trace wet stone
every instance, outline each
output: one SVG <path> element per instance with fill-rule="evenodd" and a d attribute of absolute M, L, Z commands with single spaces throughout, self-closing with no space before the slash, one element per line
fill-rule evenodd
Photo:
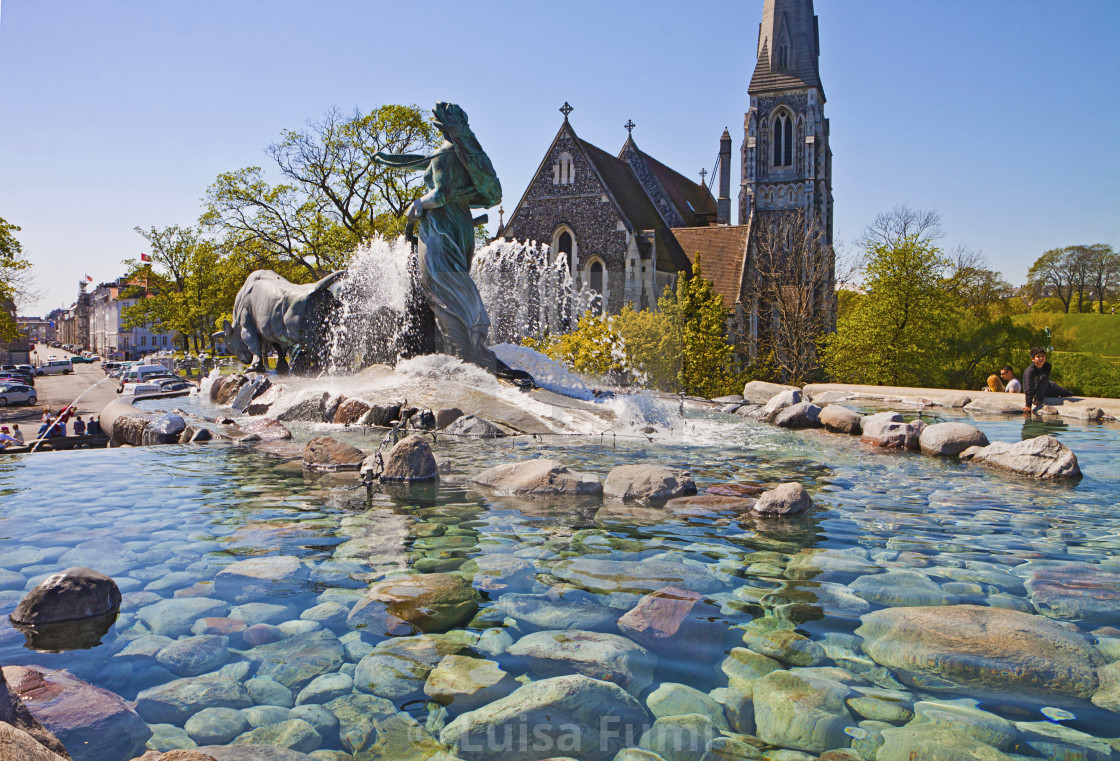
<path fill-rule="evenodd" d="M 185 730 L 192 740 L 198 744 L 207 745 L 215 744 L 222 745 L 226 744 L 248 729 L 248 723 L 240 711 L 229 708 L 212 708 L 204 709 L 190 717 L 185 724 Z"/>
<path fill-rule="evenodd" d="M 253 647 L 277 642 L 285 639 L 287 635 L 275 625 L 260 623 L 247 627 L 242 633 L 242 638 L 248 646 Z"/>
<path fill-rule="evenodd" d="M 686 471 L 660 465 L 635 464 L 618 466 L 611 470 L 606 479 L 603 489 L 603 493 L 605 497 L 646 505 L 662 505 L 671 499 L 697 494 L 696 486 L 690 474 Z"/>
<path fill-rule="evenodd" d="M 257 664 L 257 675 L 272 678 L 289 688 L 299 690 L 320 674 L 337 671 L 343 662 L 344 651 L 341 642 L 330 632 L 318 631 L 307 634 L 297 635 L 281 641 L 252 648 L 243 654 L 247 660 Z"/>
<path fill-rule="evenodd" d="M 574 595 L 561 599 L 554 599 L 545 595 L 505 594 L 498 598 L 495 608 L 503 615 L 514 619 L 520 628 L 527 632 L 568 628 L 595 631 L 615 632 L 619 615 L 618 611 L 592 600 L 571 599 Z"/>
<path fill-rule="evenodd" d="M 551 677 L 574 673 L 580 673 L 617 684 L 634 695 L 639 695 L 652 681 L 652 675 L 657 659 L 652 653 L 626 638 L 617 635 L 576 630 L 536 632 L 523 637 L 507 650 L 508 654 L 523 659 L 531 672 L 544 677 Z"/>
<path fill-rule="evenodd" d="M 23 598 L 10 616 L 11 622 L 31 625 L 96 618 L 117 611 L 121 604 L 121 594 L 113 579 L 100 572 L 81 567 L 72 567 L 48 577 L 38 584 Z"/>
<path fill-rule="evenodd" d="M 821 646 L 807 637 L 795 631 L 793 623 L 771 618 L 755 619 L 743 627 L 743 643 L 751 650 L 782 662 L 797 666 L 813 666 L 824 660 L 825 655 Z"/>
<path fill-rule="evenodd" d="M 957 596 L 945 591 L 942 587 L 925 575 L 914 571 L 900 570 L 869 576 L 862 576 L 850 584 L 850 590 L 867 601 L 883 605 L 904 607 L 915 606 L 941 606 L 952 605 L 957 602 Z"/>
<path fill-rule="evenodd" d="M 217 635 L 198 635 L 176 640 L 159 651 L 156 656 L 157 661 L 174 673 L 183 676 L 194 676 L 217 669 L 229 658 L 228 637 Z"/>
<path fill-rule="evenodd" d="M 610 560 L 597 557 L 580 557 L 555 563 L 551 570 L 552 575 L 593 592 L 603 593 L 624 592 L 643 594 L 670 586 L 679 587 L 700 593 L 712 593 L 724 589 L 724 583 L 703 564 L 683 561 L 676 555 L 659 555 L 639 561 Z"/>
<path fill-rule="evenodd" d="M 711 695 L 684 684 L 665 682 L 647 696 L 645 702 L 651 714 L 656 718 L 689 714 L 703 714 L 719 729 L 729 729 L 722 707 Z"/>
<path fill-rule="evenodd" d="M 520 685 L 495 662 L 461 655 L 448 655 L 429 673 L 424 688 L 425 694 L 438 703 L 447 706 L 456 714 L 474 710 L 506 696 Z"/>
<path fill-rule="evenodd" d="M 250 728 L 256 728 L 280 723 L 290 718 L 291 709 L 276 705 L 256 705 L 242 710 L 241 712 Z"/>
<path fill-rule="evenodd" d="M 356 603 L 347 620 L 349 627 L 364 629 L 378 636 L 389 634 L 400 635 L 417 631 L 424 632 L 441 631 L 469 620 L 477 610 L 480 594 L 462 576 L 448 573 L 428 573 L 410 575 L 372 585 L 363 598 Z"/>
<path fill-rule="evenodd" d="M 137 711 L 146 721 L 156 723 L 168 723 L 182 727 L 188 717 L 207 707 L 246 708 L 252 704 L 249 694 L 241 683 L 230 678 L 205 675 L 171 681 L 142 691 L 137 697 Z"/>
<path fill-rule="evenodd" d="M 221 600 L 199 597 L 194 598 L 179 598 L 169 599 L 140 609 L 137 613 L 138 618 L 155 634 L 173 637 L 188 633 L 198 619 L 217 616 L 223 616 L 229 611 L 229 605 Z"/>
<path fill-rule="evenodd" d="M 263 726 L 249 731 L 241 735 L 234 740 L 234 744 L 255 744 L 279 747 L 306 753 L 316 750 L 322 744 L 322 738 L 309 723 L 301 719 L 289 719 L 281 723 Z"/>
<path fill-rule="evenodd" d="M 797 674 L 787 671 L 775 671 L 760 678 L 754 684 L 754 703 L 757 735 L 767 742 L 790 749 L 818 753 L 834 748 L 846 746 L 850 740 L 844 730 L 853 722 L 844 702 L 850 691 L 849 687 L 839 682 L 803 674 Z"/>
<path fill-rule="evenodd" d="M 642 748 L 652 751 L 667 761 L 689 761 L 696 758 L 705 751 L 710 741 L 719 735 L 719 729 L 707 715 L 694 713 L 681 715 L 665 716 L 657 718 L 649 729 L 641 736 L 639 744 Z"/>
<path fill-rule="evenodd" d="M 1099 566 L 1082 563 L 1071 563 L 1035 569 L 1025 585 L 1030 594 L 1030 601 L 1041 614 L 1060 620 L 1070 620 L 1092 625 L 1113 624 L 1120 623 L 1120 574 L 1110 572 Z"/>
<path fill-rule="evenodd" d="M 265 677 L 254 677 L 245 682 L 246 689 L 253 702 L 259 705 L 271 705 L 291 708 L 294 704 L 293 694 L 290 689 L 271 678 Z"/>
<path fill-rule="evenodd" d="M 301 690 L 295 701 L 297 705 L 326 703 L 351 692 L 353 688 L 353 679 L 348 675 L 341 673 L 329 673 L 317 677 Z"/>

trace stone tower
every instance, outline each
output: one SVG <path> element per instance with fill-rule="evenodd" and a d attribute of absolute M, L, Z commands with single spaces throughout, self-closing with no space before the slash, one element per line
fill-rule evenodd
<path fill-rule="evenodd" d="M 742 160 L 739 224 L 748 224 L 754 212 L 801 207 L 816 213 L 831 245 L 833 220 L 829 124 L 823 113 L 825 96 L 819 73 L 819 44 L 818 27 L 812 0 L 764 0 L 763 16 L 759 31 L 757 62 L 748 90 L 750 106 L 745 116 L 745 138 L 741 148 Z"/>

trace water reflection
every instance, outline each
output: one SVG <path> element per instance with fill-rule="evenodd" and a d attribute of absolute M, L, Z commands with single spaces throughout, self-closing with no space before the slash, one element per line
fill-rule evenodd
<path fill-rule="evenodd" d="M 1061 436 L 1069 427 L 1066 423 L 1055 417 L 1043 417 L 1031 415 L 1024 417 L 1021 433 L 1021 439 L 1026 440 L 1044 435 Z"/>

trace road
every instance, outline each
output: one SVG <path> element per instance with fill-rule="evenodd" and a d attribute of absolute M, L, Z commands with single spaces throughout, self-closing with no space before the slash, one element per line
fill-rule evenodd
<path fill-rule="evenodd" d="M 77 413 L 87 420 L 88 415 L 97 415 L 111 401 L 118 398 L 116 391 L 120 384 L 115 380 L 110 378 L 94 388 L 90 387 L 107 377 L 98 363 L 74 365 L 74 372 L 68 375 L 60 375 L 36 377 L 35 389 L 38 399 L 37 405 L 31 408 L 22 406 L 0 408 L 0 422 L 19 422 L 25 431 L 25 437 L 36 432 L 43 407 L 49 405 L 55 413 L 86 392 L 77 403 Z M 38 344 L 33 348 L 40 362 L 45 362 L 48 356 L 69 357 L 71 353 L 42 344 Z M 33 431 L 24 421 L 35 423 Z"/>

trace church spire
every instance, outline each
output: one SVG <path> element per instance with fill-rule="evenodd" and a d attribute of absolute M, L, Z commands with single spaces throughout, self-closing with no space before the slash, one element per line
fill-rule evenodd
<path fill-rule="evenodd" d="M 763 17 L 759 32 L 756 67 L 749 88 L 749 93 L 809 88 L 815 88 L 821 91 L 823 102 L 823 90 L 819 75 L 819 45 L 817 21 L 811 0 L 764 0 Z"/>

